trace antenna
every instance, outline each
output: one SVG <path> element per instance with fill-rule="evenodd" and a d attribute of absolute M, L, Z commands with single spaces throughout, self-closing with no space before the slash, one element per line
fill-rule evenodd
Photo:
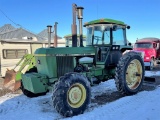
<path fill-rule="evenodd" d="M 98 18 L 98 0 L 97 1 L 97 20 Z"/>

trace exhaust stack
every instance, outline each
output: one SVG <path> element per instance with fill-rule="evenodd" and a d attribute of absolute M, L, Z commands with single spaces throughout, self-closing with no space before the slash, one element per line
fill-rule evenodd
<path fill-rule="evenodd" d="M 55 22 L 54 29 L 54 47 L 57 47 L 57 26 L 58 22 Z"/>
<path fill-rule="evenodd" d="M 51 30 L 52 26 L 50 25 L 47 26 L 48 30 L 48 47 L 51 47 Z"/>
<path fill-rule="evenodd" d="M 76 18 L 76 13 L 77 5 L 76 4 L 72 4 L 73 18 L 72 31 L 72 47 L 77 47 L 77 31 Z"/>
<path fill-rule="evenodd" d="M 83 9 L 85 8 L 81 7 L 77 7 L 77 16 L 79 20 L 79 41 L 80 45 L 79 43 L 80 47 L 83 47 L 83 30 L 82 25 L 83 13 Z"/>

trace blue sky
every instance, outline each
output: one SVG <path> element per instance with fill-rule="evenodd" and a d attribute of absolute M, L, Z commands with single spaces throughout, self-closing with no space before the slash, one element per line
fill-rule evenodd
<path fill-rule="evenodd" d="M 113 19 L 120 20 L 131 26 L 131 29 L 127 31 L 127 37 L 129 41 L 134 42 L 137 38 L 152 37 L 156 37 L 160 38 L 160 0 L 0 0 L 0 8 L 13 22 L 11 21 L 4 16 L 0 10 L 0 27 L 6 24 L 11 24 L 16 27 L 18 27 L 14 23 L 19 24 L 25 28 L 35 33 L 38 33 L 45 29 L 48 24 L 53 26 L 55 22 L 58 22 L 58 35 L 62 37 L 66 35 L 71 33 L 72 15 L 72 4 L 75 3 L 79 6 L 84 7 L 84 16 L 83 23 L 96 19 L 105 18 L 109 18 Z M 85 35 L 85 28 L 84 27 L 83 31 Z M 78 26 L 78 20 L 77 23 Z"/>

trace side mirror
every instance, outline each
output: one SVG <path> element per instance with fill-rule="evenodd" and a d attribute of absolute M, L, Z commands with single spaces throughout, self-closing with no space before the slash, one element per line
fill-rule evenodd
<path fill-rule="evenodd" d="M 130 29 L 130 26 L 127 26 L 127 29 Z"/>

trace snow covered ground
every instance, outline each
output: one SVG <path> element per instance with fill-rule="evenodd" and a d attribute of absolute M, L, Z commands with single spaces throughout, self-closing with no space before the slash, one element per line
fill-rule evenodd
<path fill-rule="evenodd" d="M 0 97 L 0 120 L 17 120 L 15 119 L 24 120 L 57 120 L 61 119 L 70 120 L 160 120 L 160 87 L 156 86 L 158 87 L 155 90 L 151 91 L 143 91 L 138 93 L 138 94 L 131 96 L 126 96 L 116 100 L 112 102 L 106 103 L 102 105 L 94 104 L 96 103 L 91 103 L 89 107 L 83 114 L 76 116 L 68 118 L 64 118 L 64 117 L 58 114 L 52 106 L 51 99 L 51 93 L 46 94 L 48 95 L 38 97 L 36 98 L 28 98 L 22 94 L 21 95 L 17 94 L 7 94 L 4 96 Z M 100 85 L 92 87 L 92 98 L 93 98 L 98 95 L 105 93 L 112 93 L 118 90 L 116 88 L 113 80 L 109 80 L 109 81 L 101 83 Z M 156 72 L 152 72 L 146 71 L 146 76 L 156 75 L 160 75 L 160 71 Z"/>

